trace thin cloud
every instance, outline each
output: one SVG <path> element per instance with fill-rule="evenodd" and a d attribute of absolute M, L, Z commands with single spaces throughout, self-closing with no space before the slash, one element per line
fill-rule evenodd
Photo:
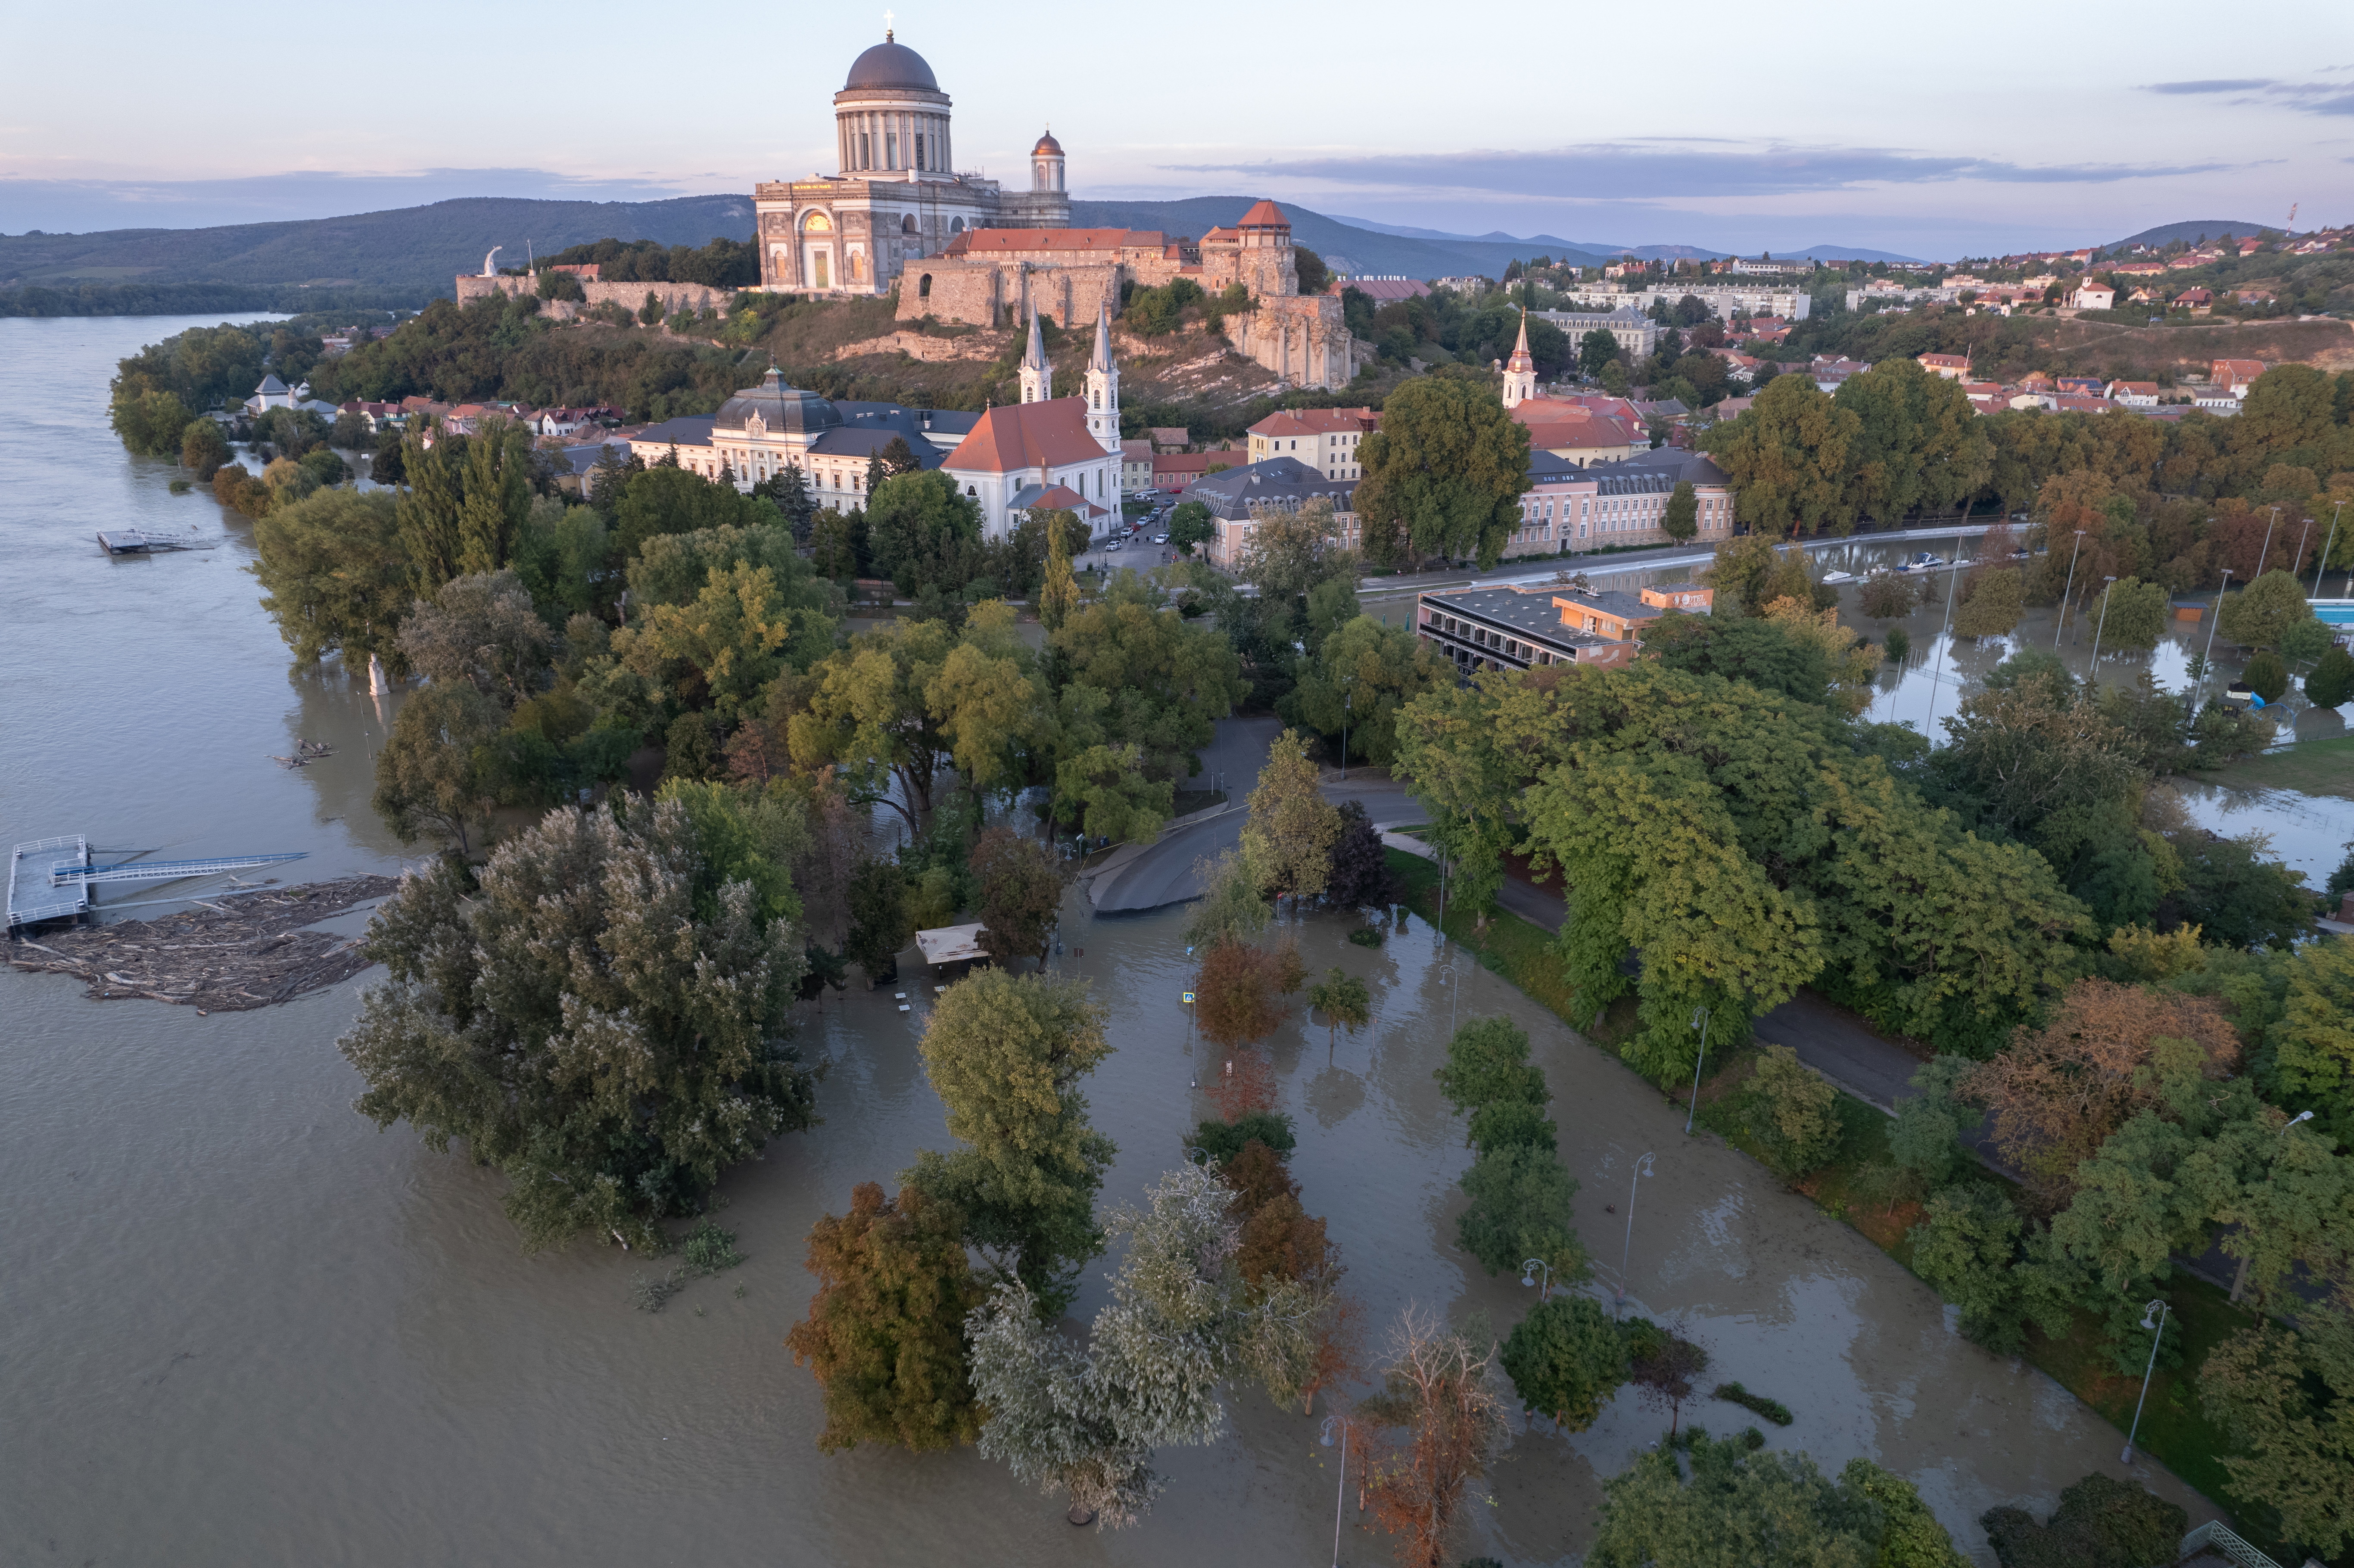
<path fill-rule="evenodd" d="M 1779 196 L 1880 185 L 1977 181 L 2001 184 L 2094 184 L 2211 173 L 2242 166 L 2229 164 L 2026 165 L 1976 157 L 1931 155 L 1892 149 L 1770 147 L 1737 153 L 1700 146 L 1664 149 L 1624 143 L 1604 143 L 1527 153 L 1479 151 L 1445 154 L 1365 155 L 1169 166 L 1185 173 L 1233 172 L 1360 185 L 1434 190 L 1468 189 L 1517 195 L 1603 199 Z"/>
<path fill-rule="evenodd" d="M 2165 95 L 2243 95 L 2234 100 L 2235 106 L 2271 103 L 2308 113 L 2326 115 L 2354 115 L 2354 94 L 2344 83 L 2296 82 L 2270 79 L 2219 79 L 2148 84 L 2144 90 Z M 2341 73 L 2349 68 L 2334 67 L 2324 69 L 2324 74 Z"/>

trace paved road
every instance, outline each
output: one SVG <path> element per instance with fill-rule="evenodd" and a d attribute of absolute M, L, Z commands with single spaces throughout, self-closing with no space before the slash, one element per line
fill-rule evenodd
<path fill-rule="evenodd" d="M 1219 720 L 1213 742 L 1198 753 L 1203 771 L 1189 782 L 1196 788 L 1224 788 L 1234 809 L 1164 833 L 1161 840 L 1117 867 L 1108 869 L 1089 883 L 1088 896 L 1097 914 L 1140 911 L 1199 897 L 1203 890 L 1193 870 L 1196 861 L 1214 858 L 1237 842 L 1246 812 L 1240 808 L 1251 789 L 1283 725 L 1271 715 Z"/>

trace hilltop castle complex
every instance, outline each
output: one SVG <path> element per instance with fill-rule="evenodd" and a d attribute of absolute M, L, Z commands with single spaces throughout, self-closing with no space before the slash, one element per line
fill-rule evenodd
<path fill-rule="evenodd" d="M 1017 326 L 1034 312 L 1070 328 L 1119 311 L 1128 284 L 1154 288 L 1183 276 L 1213 295 L 1242 284 L 1254 308 L 1227 316 L 1226 331 L 1236 350 L 1296 386 L 1334 388 L 1348 382 L 1373 352 L 1349 334 L 1337 297 L 1299 294 L 1289 222 L 1271 202 L 1258 201 L 1233 228 L 1216 228 L 1197 239 L 1147 230 L 1072 228 L 1064 149 L 1051 134 L 1042 135 L 1029 155 L 1030 190 L 1009 194 L 997 182 L 955 169 L 949 99 L 922 57 L 889 37 L 858 56 L 834 100 L 839 174 L 757 184 L 754 194 L 764 288 L 798 293 L 880 296 L 897 287 L 900 319 L 933 317 L 988 327 Z"/>

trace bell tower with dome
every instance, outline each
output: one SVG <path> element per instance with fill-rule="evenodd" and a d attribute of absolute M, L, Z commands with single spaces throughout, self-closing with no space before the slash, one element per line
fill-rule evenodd
<path fill-rule="evenodd" d="M 754 198 L 763 289 L 836 296 L 881 296 L 903 282 L 921 293 L 927 278 L 908 264 L 941 254 L 955 238 L 976 229 L 1001 228 L 1068 228 L 1070 214 L 1061 144 L 1044 135 L 1032 153 L 1030 190 L 1007 193 L 994 181 L 957 171 L 949 99 L 924 58 L 886 31 L 885 38 L 857 56 L 834 98 L 837 174 L 757 184 Z"/>

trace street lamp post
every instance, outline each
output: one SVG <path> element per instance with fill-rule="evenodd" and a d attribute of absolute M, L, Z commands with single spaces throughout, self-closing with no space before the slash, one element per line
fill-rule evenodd
<path fill-rule="evenodd" d="M 1525 1287 L 1538 1285 L 1536 1275 L 1539 1270 L 1543 1273 L 1543 1284 L 1541 1289 L 1541 1303 L 1549 1299 L 1551 1266 L 1541 1259 L 1532 1257 L 1523 1261 L 1524 1273 L 1522 1282 Z"/>
<path fill-rule="evenodd" d="M 1625 1243 L 1622 1251 L 1622 1265 L 1617 1297 L 1617 1309 L 1622 1312 L 1627 1292 L 1626 1284 L 1631 1255 L 1631 1233 L 1639 1180 L 1652 1173 L 1654 1154 L 1648 1151 L 1636 1163 L 1630 1183 L 1630 1195 Z"/>
<path fill-rule="evenodd" d="M 2081 542 L 2086 530 L 2075 530 L 2076 544 L 2072 548 L 2071 562 L 2060 606 L 2060 612 L 2055 630 L 2054 648 L 2058 647 L 2063 631 L 2068 598 L 2073 588 L 2073 573 L 2081 547 Z"/>
<path fill-rule="evenodd" d="M 2270 508 L 2271 518 L 2268 523 L 2267 531 L 2260 554 L 2260 558 L 2256 577 L 2260 577 L 2263 574 L 2264 562 L 2268 557 L 2269 541 L 2274 529 L 2276 525 L 2280 508 L 2276 505 Z"/>
<path fill-rule="evenodd" d="M 1696 1060 L 1691 1107 L 1688 1112 L 1687 1135 L 1691 1134 L 1696 1115 L 1697 1090 L 1701 1080 L 1702 1065 L 1704 1061 L 1708 1029 L 1712 1020 L 1708 1010 L 1695 1008 L 1691 1026 L 1699 1031 L 1702 1034 L 1700 1054 Z"/>
<path fill-rule="evenodd" d="M 2224 593 L 2228 590 L 2229 568 L 2223 568 L 2213 616 L 2210 620 L 2210 635 L 2201 656 L 2199 679 L 2194 687 L 2186 725 L 2186 736 L 2195 720 L 2199 698 L 2203 693 L 2204 680 L 2211 669 L 2211 649 Z"/>
<path fill-rule="evenodd" d="M 1437 975 L 1441 981 L 1450 989 L 1450 1021 L 1449 1038 L 1453 1037 L 1456 1021 L 1456 1003 L 1459 996 L 1459 982 L 1455 967 L 1451 964 L 1443 965 Z"/>
<path fill-rule="evenodd" d="M 2314 520 L 2308 517 L 2304 519 L 2299 540 L 2290 569 L 2293 576 L 2301 563 L 2303 552 Z"/>
<path fill-rule="evenodd" d="M 1346 781 L 1348 769 L 1347 754 L 1347 740 L 1348 722 L 1352 705 L 1352 690 L 1348 683 L 1344 682 L 1344 713 L 1341 743 L 1341 780 Z"/>
<path fill-rule="evenodd" d="M 2132 1463 L 2138 1422 L 2146 1399 L 2167 1317 L 2169 1308 L 2164 1299 L 2153 1299 L 2147 1305 L 2140 1323 L 2141 1328 L 2155 1330 L 2152 1348 L 2135 1415 L 2121 1458 L 2121 1463 L 2127 1466 Z M 2158 1314 L 2156 1323 L 2152 1321 L 2152 1313 Z"/>
<path fill-rule="evenodd" d="M 2088 675 L 2088 681 L 2093 686 L 2097 687 L 2097 661 L 2102 637 L 2105 630 L 2105 614 L 2112 588 L 2105 586 L 2102 609 L 2096 623 L 2096 636 L 2093 652 L 2093 667 Z M 2113 585 L 2115 578 L 2112 577 L 2104 577 L 2105 585 Z"/>
<path fill-rule="evenodd" d="M 1322 1446 L 1333 1446 L 1333 1432 L 1337 1425 L 1341 1435 L 1341 1457 L 1340 1478 L 1336 1487 L 1335 1530 L 1332 1565 L 1337 1568 L 1345 1497 L 1345 1483 L 1348 1450 L 1349 1425 L 1345 1417 L 1335 1415 L 1325 1418 L 1320 1441 Z"/>
<path fill-rule="evenodd" d="M 2344 503 L 2340 501 L 2334 511 L 2331 526 L 2327 538 L 2325 548 L 2317 563 L 2317 570 L 2312 597 L 2317 599 L 2320 596 L 2323 573 L 2334 546 L 2334 540 Z"/>

